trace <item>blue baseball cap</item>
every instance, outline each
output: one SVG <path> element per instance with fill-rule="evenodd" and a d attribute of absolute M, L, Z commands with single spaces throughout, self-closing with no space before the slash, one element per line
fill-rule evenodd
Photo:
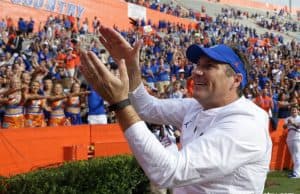
<path fill-rule="evenodd" d="M 241 83 L 241 87 L 244 88 L 247 84 L 248 80 L 247 76 L 247 72 L 243 63 L 239 57 L 229 46 L 222 44 L 213 46 L 209 48 L 204 48 L 197 44 L 192 44 L 194 45 L 189 46 L 186 52 L 186 55 L 189 60 L 194 63 L 197 64 L 201 56 L 205 55 L 206 56 L 216 61 L 224 63 L 229 64 L 236 73 L 238 73 L 242 74 L 243 78 Z"/>

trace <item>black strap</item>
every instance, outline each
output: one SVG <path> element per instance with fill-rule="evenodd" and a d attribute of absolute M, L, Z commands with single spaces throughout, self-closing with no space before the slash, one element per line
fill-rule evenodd
<path fill-rule="evenodd" d="M 113 104 L 108 107 L 109 111 L 116 111 L 121 110 L 127 106 L 131 104 L 129 99 L 128 98 L 126 99 L 121 101 L 117 103 Z"/>

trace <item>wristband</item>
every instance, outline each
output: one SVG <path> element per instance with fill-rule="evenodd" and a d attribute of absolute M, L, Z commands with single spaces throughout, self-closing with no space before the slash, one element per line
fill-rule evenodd
<path fill-rule="evenodd" d="M 109 111 L 117 111 L 122 109 L 129 105 L 131 105 L 130 101 L 128 98 L 126 99 L 111 105 L 108 107 Z"/>

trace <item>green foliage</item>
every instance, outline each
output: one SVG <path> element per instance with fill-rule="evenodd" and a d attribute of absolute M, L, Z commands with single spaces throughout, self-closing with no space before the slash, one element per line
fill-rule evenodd
<path fill-rule="evenodd" d="M 81 161 L 66 163 L 58 168 L 44 169 L 23 174 L 8 178 L 2 177 L 0 175 L 0 194 L 57 194 L 138 194 L 149 193 L 149 182 L 142 170 L 132 156 L 114 156 L 116 157 L 100 158 L 87 161 Z M 268 174 L 264 192 L 278 193 L 283 192 L 300 193 L 300 179 L 287 179 L 288 171 L 276 171 Z"/>
<path fill-rule="evenodd" d="M 270 172 L 268 175 L 267 181 L 266 181 L 264 193 L 282 193 L 299 194 L 300 192 L 300 179 L 292 179 L 288 178 L 289 171 L 273 171 L 275 172 Z"/>
<path fill-rule="evenodd" d="M 18 194 L 22 193 L 31 194 L 52 194 L 56 193 L 63 194 L 80 194 L 84 193 L 89 194 L 110 194 L 114 193 L 123 194 L 137 193 L 138 194 L 147 193 L 149 183 L 148 180 L 134 158 L 131 156 L 114 156 L 116 157 L 100 158 L 87 161 L 81 161 L 66 163 L 58 168 L 44 169 L 23 174 L 8 178 L 0 177 L 0 193 L 14 193 Z"/>

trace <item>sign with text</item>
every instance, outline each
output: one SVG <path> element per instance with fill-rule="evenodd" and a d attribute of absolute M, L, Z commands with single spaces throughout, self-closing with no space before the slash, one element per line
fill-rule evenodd
<path fill-rule="evenodd" d="M 144 19 L 145 22 L 146 20 L 146 8 L 135 4 L 129 3 L 128 4 L 128 17 L 131 18 L 136 19 L 140 19 L 138 20 Z"/>
<path fill-rule="evenodd" d="M 12 2 L 11 3 L 20 5 L 32 7 L 36 9 L 40 9 L 49 11 L 70 16 L 73 16 L 79 18 L 82 16 L 85 9 L 85 8 L 78 4 L 71 3 L 66 0 L 9 0 Z"/>

